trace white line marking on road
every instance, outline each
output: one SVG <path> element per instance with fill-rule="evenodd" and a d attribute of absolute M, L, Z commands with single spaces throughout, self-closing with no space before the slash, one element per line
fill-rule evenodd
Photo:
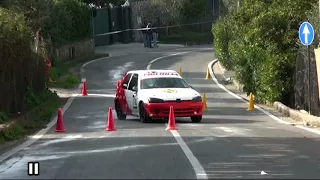
<path fill-rule="evenodd" d="M 123 65 L 117 67 L 109 71 L 109 76 L 110 76 L 112 80 L 110 81 L 116 82 L 122 78 L 124 74 L 127 70 L 130 67 L 135 63 L 133 62 L 128 62 Z"/>
<path fill-rule="evenodd" d="M 155 59 L 154 59 L 148 63 L 150 64 L 147 65 L 147 69 L 150 70 L 151 69 L 151 65 L 155 62 L 161 59 L 163 59 L 169 57 L 180 55 L 188 53 L 189 52 L 182 52 L 178 53 L 170 54 L 168 55 L 159 57 Z"/>
<path fill-rule="evenodd" d="M 197 179 L 208 179 L 207 175 L 206 174 L 204 169 L 198 160 L 187 145 L 182 138 L 179 133 L 175 130 L 171 130 L 171 132 L 174 137 L 182 149 L 189 161 L 193 167 L 196 173 Z"/>
<path fill-rule="evenodd" d="M 41 144 L 39 145 L 42 146 L 47 146 L 52 144 L 66 142 L 75 140 L 84 137 L 81 135 L 71 135 L 61 138 L 48 141 Z"/>
<path fill-rule="evenodd" d="M 185 154 L 192 166 L 196 174 L 197 179 L 208 179 L 208 178 L 204 169 L 201 164 L 184 141 L 178 132 L 172 130 L 170 131 L 174 137 Z M 168 57 L 185 54 L 189 52 L 194 52 L 192 51 L 188 51 L 186 52 L 182 52 L 160 57 L 153 60 L 148 64 L 147 69 L 150 70 L 153 63 L 161 59 Z M 165 126 L 167 126 L 166 123 Z M 205 50 L 207 50 L 206 48 Z"/>
<path fill-rule="evenodd" d="M 214 60 L 208 64 L 209 72 L 214 82 L 222 89 L 231 95 L 243 102 L 247 104 L 249 104 L 250 103 L 246 101 L 241 97 L 232 92 L 226 88 L 226 87 L 219 83 L 214 74 L 212 68 L 213 64 L 217 62 L 219 60 L 217 59 Z M 254 105 L 255 108 L 264 113 L 270 117 L 274 120 L 278 121 L 279 123 L 286 124 L 293 124 L 288 122 L 281 120 L 281 119 L 266 111 L 257 105 Z M 320 135 L 320 131 L 315 129 L 310 128 L 302 126 L 298 125 L 300 126 L 295 126 L 295 127 L 306 130 L 307 131 Z"/>
<path fill-rule="evenodd" d="M 161 59 L 163 59 L 169 57 L 180 55 L 188 53 L 193 52 L 205 51 L 212 50 L 212 48 L 194 48 L 192 51 L 190 48 L 190 50 L 182 52 L 171 54 L 159 57 L 150 61 L 148 65 L 147 64 L 147 69 L 149 70 L 151 69 L 151 65 L 157 61 Z"/>
<path fill-rule="evenodd" d="M 109 57 L 104 57 L 93 60 L 90 61 L 83 64 L 81 69 L 82 69 L 88 65 L 97 61 L 98 61 L 112 57 L 113 56 L 107 56 Z"/>
<path fill-rule="evenodd" d="M 306 130 L 313 133 L 320 135 L 320 131 L 315 129 L 310 128 L 299 125 L 297 126 L 295 126 L 295 127 Z"/>

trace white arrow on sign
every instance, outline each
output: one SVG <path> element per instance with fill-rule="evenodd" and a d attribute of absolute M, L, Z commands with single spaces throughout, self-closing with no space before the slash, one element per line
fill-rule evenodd
<path fill-rule="evenodd" d="M 306 45 L 308 42 L 308 36 L 310 33 L 310 32 L 307 25 L 305 25 L 302 33 L 304 34 L 305 42 Z"/>

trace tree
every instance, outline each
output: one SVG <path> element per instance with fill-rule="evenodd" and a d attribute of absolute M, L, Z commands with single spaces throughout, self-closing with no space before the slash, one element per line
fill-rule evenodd
<path fill-rule="evenodd" d="M 0 36 L 0 86 L 0 111 L 9 112 L 18 112 L 22 110 L 25 103 L 25 95 L 28 86 L 37 92 L 44 90 L 44 63 L 42 59 L 40 60 L 38 56 L 30 49 L 30 42 L 32 39 L 32 31 L 25 19 L 24 15 L 4 8 L 0 8 L 1 25 L 0 28 L 1 35 Z"/>
<path fill-rule="evenodd" d="M 34 47 L 36 51 L 40 49 L 40 44 L 41 38 L 43 35 L 43 29 L 46 23 L 47 25 L 49 20 L 50 21 L 51 16 L 52 4 L 53 4 L 52 0 L 23 0 L 25 1 L 17 0 L 4 0 L 4 7 L 8 9 L 12 10 L 17 13 L 22 13 L 24 16 L 28 25 L 31 29 L 34 39 Z"/>
<path fill-rule="evenodd" d="M 181 15 L 187 20 L 193 20 L 198 18 L 202 15 L 204 14 L 206 5 L 206 1 L 204 0 L 185 0 L 181 9 L 180 10 Z"/>
<path fill-rule="evenodd" d="M 281 0 L 266 1 L 256 0 L 243 0 L 239 11 L 234 11 L 224 18 L 226 19 L 217 22 L 213 28 L 215 51 L 218 57 L 227 68 L 232 69 L 236 72 L 237 79 L 244 85 L 244 91 L 248 94 L 251 92 L 255 93 L 257 101 L 264 102 L 268 101 L 272 102 L 277 100 L 289 105 L 293 94 L 293 80 L 295 65 L 295 61 L 298 51 L 297 40 L 298 42 L 297 30 L 299 24 L 307 18 L 307 13 L 317 2 L 317 0 L 306 1 L 296 0 L 285 1 Z"/>

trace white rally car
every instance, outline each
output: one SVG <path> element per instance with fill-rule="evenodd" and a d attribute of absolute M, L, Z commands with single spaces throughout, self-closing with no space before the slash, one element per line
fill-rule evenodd
<path fill-rule="evenodd" d="M 202 120 L 203 104 L 201 95 L 190 86 L 176 71 L 170 70 L 137 70 L 135 71 L 130 71 L 125 74 L 122 80 L 118 81 L 116 96 L 114 100 L 117 116 L 119 120 L 125 120 L 128 114 L 129 115 L 140 117 L 141 122 L 145 123 L 150 121 L 155 118 L 168 118 L 171 105 L 174 109 L 174 115 L 177 117 L 191 117 L 191 122 L 199 122 Z"/>

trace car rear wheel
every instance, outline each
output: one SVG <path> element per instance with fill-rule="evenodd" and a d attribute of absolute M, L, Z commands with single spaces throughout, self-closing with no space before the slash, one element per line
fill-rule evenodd
<path fill-rule="evenodd" d="M 148 123 L 151 119 L 152 118 L 148 117 L 148 115 L 146 111 L 143 103 L 140 103 L 139 107 L 139 111 L 140 121 L 143 123 Z"/>
<path fill-rule="evenodd" d="M 201 122 L 202 118 L 202 116 L 194 116 L 190 117 L 192 122 L 195 123 L 197 123 Z"/>
<path fill-rule="evenodd" d="M 125 120 L 127 116 L 122 112 L 121 108 L 119 103 L 117 102 L 115 105 L 116 112 L 117 114 L 117 118 L 120 120 Z"/>

